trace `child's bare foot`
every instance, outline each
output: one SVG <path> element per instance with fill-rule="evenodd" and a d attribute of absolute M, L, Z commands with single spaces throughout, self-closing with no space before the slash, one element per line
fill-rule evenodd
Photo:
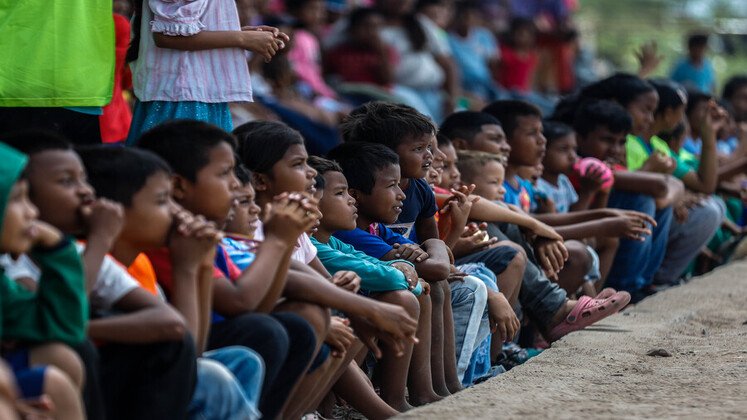
<path fill-rule="evenodd" d="M 429 404 L 438 401 L 442 400 L 444 397 L 438 395 L 434 393 L 426 396 L 415 396 L 411 395 L 409 398 L 409 401 L 412 406 L 417 407 Z"/>
<path fill-rule="evenodd" d="M 463 390 L 464 390 L 464 388 L 462 384 L 458 382 L 454 382 L 456 383 L 447 383 L 447 387 L 449 391 L 452 395 Z"/>
<path fill-rule="evenodd" d="M 442 388 L 436 388 L 434 385 L 434 390 L 436 394 L 442 397 L 447 397 L 451 395 L 451 393 L 449 389 L 447 388 L 445 384 L 444 383 Z"/>
<path fill-rule="evenodd" d="M 391 402 L 385 401 L 390 406 L 397 411 L 401 413 L 408 411 L 414 408 L 414 406 L 404 401 L 398 404 L 392 404 Z"/>

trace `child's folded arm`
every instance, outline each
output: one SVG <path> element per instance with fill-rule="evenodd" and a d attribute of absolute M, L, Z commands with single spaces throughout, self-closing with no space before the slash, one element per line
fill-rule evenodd
<path fill-rule="evenodd" d="M 29 292 L 20 285 L 4 276 L 0 282 L 2 307 L 2 338 L 12 338 L 35 342 L 58 341 L 70 344 L 76 344 L 84 341 L 88 317 L 88 304 L 86 296 L 82 263 L 74 243 L 64 238 L 61 243 L 52 249 L 35 248 L 29 255 L 42 270 L 38 289 L 36 293 Z"/>
<path fill-rule="evenodd" d="M 390 265 L 395 262 L 406 262 L 402 260 L 384 262 L 373 258 L 332 237 L 329 244 L 322 244 L 312 239 L 318 251 L 318 257 L 330 272 L 335 272 L 343 270 L 352 270 L 361 277 L 361 288 L 373 292 L 379 292 L 399 290 L 408 290 L 408 284 L 403 273 Z M 337 242 L 332 244 L 333 240 Z"/>
<path fill-rule="evenodd" d="M 121 315 L 117 315 L 91 320 L 88 329 L 88 334 L 92 339 L 121 343 L 150 343 L 162 341 L 177 341 L 182 339 L 186 331 L 184 319 L 173 309 L 168 304 L 163 304 L 153 295 L 141 288 L 137 288 L 127 294 L 115 304 L 115 308 L 127 313 Z"/>

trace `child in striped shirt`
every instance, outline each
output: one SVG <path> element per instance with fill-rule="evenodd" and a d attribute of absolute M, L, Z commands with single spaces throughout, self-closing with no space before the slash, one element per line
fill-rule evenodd
<path fill-rule="evenodd" d="M 228 102 L 248 102 L 253 99 L 246 50 L 262 55 L 268 61 L 289 42 L 289 37 L 275 28 L 266 26 L 240 27 L 235 0 L 146 0 L 137 0 L 133 29 L 134 35 L 127 58 L 132 68 L 134 92 L 137 100 L 127 142 L 132 145 L 141 134 L 159 123 L 173 119 L 194 119 L 211 123 L 229 131 L 233 128 L 228 106 Z"/>

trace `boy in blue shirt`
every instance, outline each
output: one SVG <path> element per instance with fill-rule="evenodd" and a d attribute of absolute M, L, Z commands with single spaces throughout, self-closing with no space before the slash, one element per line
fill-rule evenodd
<path fill-rule="evenodd" d="M 682 84 L 688 88 L 707 93 L 715 93 L 716 77 L 711 61 L 706 56 L 708 49 L 708 34 L 693 34 L 688 37 L 687 45 L 688 49 L 688 55 L 679 60 L 672 70 L 671 79 Z"/>

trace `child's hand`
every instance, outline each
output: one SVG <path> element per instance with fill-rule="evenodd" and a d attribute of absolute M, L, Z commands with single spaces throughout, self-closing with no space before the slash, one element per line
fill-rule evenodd
<path fill-rule="evenodd" d="M 469 196 L 475 185 L 471 185 L 467 194 L 460 191 L 453 189 L 451 191 L 453 195 L 448 199 L 443 208 L 442 213 L 451 213 L 451 228 L 458 230 L 463 229 L 468 220 L 473 204 L 480 200 L 480 196 Z"/>
<path fill-rule="evenodd" d="M 417 286 L 419 279 L 418 275 L 414 267 L 409 264 L 402 262 L 396 262 L 390 265 L 395 268 L 404 274 L 405 277 L 408 284 L 408 290 L 414 290 Z"/>
<path fill-rule="evenodd" d="M 338 358 L 342 358 L 355 340 L 355 336 L 353 330 L 350 326 L 350 321 L 340 317 L 332 316 L 330 320 L 330 325 L 325 342 L 332 347 L 331 356 Z"/>
<path fill-rule="evenodd" d="M 212 267 L 212 262 L 217 245 L 223 237 L 222 233 L 215 226 L 212 222 L 207 222 L 203 216 L 195 216 L 183 209 L 175 206 L 172 210 L 175 228 L 169 240 L 168 246 L 172 262 L 175 267 L 195 267 L 208 265 Z"/>
<path fill-rule="evenodd" d="M 489 238 L 487 231 L 486 232 L 487 225 L 483 222 L 479 227 L 476 223 L 471 223 L 464 228 L 464 231 L 461 236 L 454 245 L 452 250 L 456 258 L 484 250 L 492 246 L 498 242 L 498 238 Z"/>
<path fill-rule="evenodd" d="M 448 277 L 447 278 L 447 282 L 450 283 L 457 281 L 459 281 L 463 282 L 464 278 L 468 276 L 468 274 L 463 272 L 459 270 L 452 264 L 450 264 L 450 272 Z"/>
<path fill-rule="evenodd" d="M 431 287 L 429 283 L 424 280 L 420 279 L 419 278 L 419 282 L 420 284 L 422 289 L 422 293 L 425 295 L 429 295 L 430 293 Z"/>
<path fill-rule="evenodd" d="M 122 205 L 113 201 L 103 198 L 99 198 L 89 205 L 81 208 L 81 215 L 88 228 L 88 235 L 89 241 L 94 238 L 103 239 L 113 243 L 118 236 L 122 229 L 124 224 L 124 210 Z"/>
<path fill-rule="evenodd" d="M 260 28 L 246 27 L 239 34 L 241 48 L 251 51 L 260 55 L 268 62 L 275 56 L 277 52 L 285 47 L 285 41 L 279 37 L 277 37 L 270 31 L 266 31 Z M 287 39 L 287 35 L 283 34 Z"/>
<path fill-rule="evenodd" d="M 641 45 L 640 49 L 635 54 L 639 64 L 639 77 L 644 78 L 653 73 L 657 69 L 664 57 L 658 53 L 658 46 L 656 41 L 651 41 Z"/>
<path fill-rule="evenodd" d="M 563 242 L 564 241 L 553 241 L 543 238 L 537 238 L 534 245 L 535 251 L 538 261 L 543 269 L 548 278 L 557 279 L 557 275 L 561 271 L 568 256 L 568 252 Z"/>
<path fill-rule="evenodd" d="M 729 123 L 729 114 L 725 109 L 721 107 L 712 99 L 708 104 L 708 109 L 704 114 L 703 118 L 700 122 L 701 128 L 701 137 L 704 142 L 710 141 L 710 142 L 715 143 L 718 132 Z"/>
<path fill-rule="evenodd" d="M 643 220 L 638 218 L 624 216 L 622 217 L 618 217 L 605 219 L 609 221 L 605 231 L 609 232 L 610 235 L 633 240 L 644 241 L 646 235 L 651 235 L 651 231 Z"/>
<path fill-rule="evenodd" d="M 243 31 L 261 31 L 270 32 L 276 38 L 286 43 L 290 42 L 290 37 L 286 34 L 280 31 L 278 28 L 270 26 L 264 25 L 260 25 L 258 26 L 245 26 L 240 29 Z M 282 48 L 286 45 L 282 45 L 284 46 L 280 48 Z"/>
<path fill-rule="evenodd" d="M 408 340 L 413 342 L 417 342 L 415 336 L 418 322 L 410 316 L 405 309 L 400 306 L 376 301 L 371 301 L 374 305 L 374 309 L 369 316 L 368 319 L 377 329 L 384 333 L 388 333 L 398 340 Z"/>
<path fill-rule="evenodd" d="M 660 152 L 656 151 L 646 160 L 646 162 L 642 165 L 641 170 L 651 172 L 662 173 L 671 175 L 675 171 L 676 163 L 673 158 L 667 156 Z"/>
<path fill-rule="evenodd" d="M 546 224 L 536 219 L 534 219 L 536 222 L 531 231 L 534 234 L 539 237 L 557 241 L 562 241 L 563 239 L 553 228 Z"/>
<path fill-rule="evenodd" d="M 352 271 L 345 270 L 336 272 L 331 278 L 331 282 L 337 286 L 357 294 L 358 290 L 359 291 L 361 283 L 361 279 L 359 275 Z"/>
<path fill-rule="evenodd" d="M 502 293 L 498 292 L 489 294 L 488 303 L 488 311 L 491 329 L 491 333 L 497 333 L 501 343 L 511 340 L 516 334 L 520 327 L 520 323 L 513 309 Z"/>
<path fill-rule="evenodd" d="M 418 263 L 423 262 L 429 258 L 429 255 L 416 244 L 400 244 L 396 243 L 392 246 L 397 252 L 394 257 L 398 259 L 403 259 L 414 263 Z"/>
<path fill-rule="evenodd" d="M 33 226 L 34 244 L 46 248 L 52 248 L 59 244 L 63 238 L 63 234 L 58 229 L 51 225 L 40 220 L 35 220 Z"/>
<path fill-rule="evenodd" d="M 586 173 L 579 178 L 581 188 L 583 191 L 594 192 L 601 190 L 603 185 L 605 181 L 606 172 L 603 167 L 599 166 L 590 166 Z"/>
<path fill-rule="evenodd" d="M 320 216 L 316 201 L 303 195 L 283 193 L 273 199 L 273 202 L 267 205 L 265 209 L 265 219 L 263 222 L 264 230 L 266 237 L 274 236 L 291 246 L 295 246 L 299 236 L 313 227 Z"/>

